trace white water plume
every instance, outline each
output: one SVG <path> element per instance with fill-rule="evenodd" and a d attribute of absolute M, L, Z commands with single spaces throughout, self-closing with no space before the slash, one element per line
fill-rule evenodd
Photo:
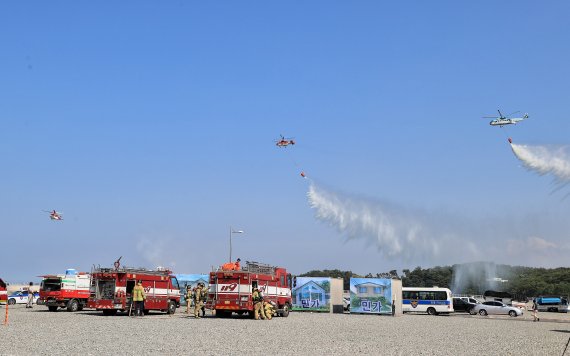
<path fill-rule="evenodd" d="M 388 203 L 359 198 L 355 198 L 325 190 L 311 183 L 308 193 L 309 204 L 315 211 L 316 218 L 328 223 L 350 238 L 363 238 L 376 245 L 379 251 L 389 258 L 397 258 L 420 260 L 431 262 L 444 255 L 448 257 L 454 254 L 449 250 L 461 245 L 460 253 L 465 257 L 472 257 L 478 253 L 474 244 L 459 237 L 456 232 L 461 229 L 457 223 L 459 219 L 442 219 L 432 214 L 405 208 Z"/>
<path fill-rule="evenodd" d="M 497 289 L 497 277 L 499 277 L 496 264 L 491 262 L 476 262 L 472 263 L 468 263 L 456 265 L 453 266 L 453 271 L 451 289 L 454 294 L 459 293 L 464 293 L 468 287 L 474 288 L 479 291 L 490 290 Z"/>
<path fill-rule="evenodd" d="M 522 163 L 525 168 L 540 175 L 552 175 L 557 184 L 564 185 L 570 182 L 570 154 L 568 146 L 541 146 L 521 145 L 512 143 L 511 147 L 514 154 Z"/>
<path fill-rule="evenodd" d="M 357 197 L 323 188 L 311 181 L 307 196 L 317 219 L 330 225 L 349 239 L 359 239 L 374 247 L 384 256 L 389 259 L 419 265 L 431 264 L 462 263 L 485 260 L 493 261 L 497 263 L 554 266 L 566 263 L 569 246 L 567 232 L 570 223 L 551 212 L 520 214 L 500 214 L 496 216 L 462 216 L 460 212 L 438 211 L 426 211 L 364 197 Z M 454 283 L 458 288 L 462 287 L 461 277 L 470 274 L 465 271 L 458 271 L 457 279 Z M 483 268 L 486 272 L 485 276 L 493 274 L 488 268 Z"/>

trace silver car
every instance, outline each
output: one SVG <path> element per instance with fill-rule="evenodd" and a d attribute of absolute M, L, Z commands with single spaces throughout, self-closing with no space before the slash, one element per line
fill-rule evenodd
<path fill-rule="evenodd" d="M 471 310 L 471 314 L 477 314 L 484 316 L 491 314 L 500 315 L 498 314 L 508 315 L 512 317 L 523 316 L 523 311 L 516 307 L 509 306 L 501 302 L 497 301 L 488 301 L 477 305 Z"/>

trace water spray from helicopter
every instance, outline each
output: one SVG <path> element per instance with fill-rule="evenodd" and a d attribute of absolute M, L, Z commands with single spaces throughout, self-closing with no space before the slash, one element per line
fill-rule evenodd
<path fill-rule="evenodd" d="M 467 258 L 472 258 L 479 255 L 475 244 L 461 237 L 462 233 L 457 223 L 444 224 L 440 223 L 447 218 L 419 210 L 415 210 L 394 204 L 360 197 L 355 197 L 325 189 L 311 182 L 307 194 L 310 206 L 315 210 L 315 218 L 332 226 L 350 239 L 363 239 L 373 245 L 387 258 L 402 258 L 406 260 L 433 262 L 445 255 L 449 256 L 451 251 L 460 245 L 462 250 L 456 252 Z M 453 220 L 458 222 L 460 218 Z"/>
<path fill-rule="evenodd" d="M 509 137 L 509 143 L 514 154 L 521 162 L 523 167 L 542 176 L 549 175 L 553 177 L 557 190 L 565 186 L 570 183 L 570 146 L 552 145 L 525 145 L 515 144 Z"/>

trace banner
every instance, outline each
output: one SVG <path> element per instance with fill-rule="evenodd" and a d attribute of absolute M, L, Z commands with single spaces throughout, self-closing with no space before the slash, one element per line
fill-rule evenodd
<path fill-rule="evenodd" d="M 209 285 L 209 275 L 205 274 L 174 274 L 178 281 L 180 289 L 181 296 L 180 303 L 182 305 L 186 305 L 185 295 L 186 293 L 186 288 L 189 284 L 191 288 L 195 288 L 199 282 L 204 283 L 207 289 Z"/>
<path fill-rule="evenodd" d="M 321 311 L 330 312 L 330 291 L 331 279 L 327 277 L 295 277 L 294 279 L 292 293 L 292 310 L 315 311 Z"/>
<path fill-rule="evenodd" d="M 371 278 L 350 278 L 350 313 L 392 314 L 392 283 L 391 279 Z"/>

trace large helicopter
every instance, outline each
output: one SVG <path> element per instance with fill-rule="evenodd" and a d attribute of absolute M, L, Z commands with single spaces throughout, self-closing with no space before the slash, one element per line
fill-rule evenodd
<path fill-rule="evenodd" d="M 498 109 L 499 116 L 486 116 L 482 118 L 490 118 L 495 119 L 488 123 L 492 126 L 498 126 L 502 127 L 505 125 L 517 124 L 519 122 L 524 120 L 528 118 L 529 116 L 526 112 L 523 117 L 515 118 L 511 118 L 510 116 L 518 113 L 521 111 L 514 112 L 506 116 L 504 116 Z"/>

